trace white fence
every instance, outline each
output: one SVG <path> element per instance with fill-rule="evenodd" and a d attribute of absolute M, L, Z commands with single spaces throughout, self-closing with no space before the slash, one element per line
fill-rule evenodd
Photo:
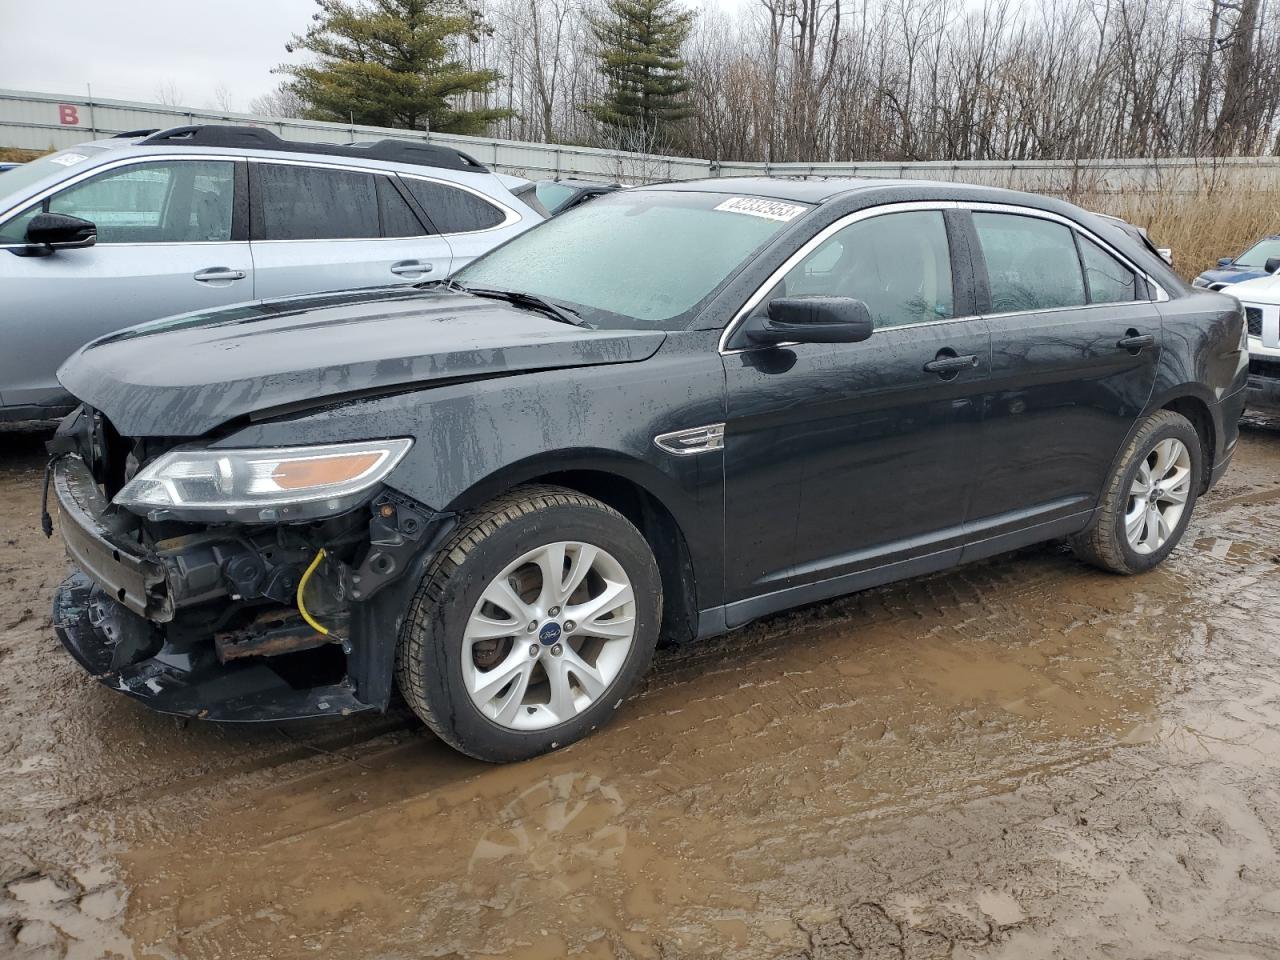
<path fill-rule="evenodd" d="M 1245 192 L 1280 192 L 1280 158 L 1259 158 L 1062 161 L 958 161 L 783 164 L 705 160 L 387 128 L 260 117 L 255 115 L 0 89 L 0 146 L 39 150 L 58 149 L 127 131 L 205 123 L 251 124 L 266 127 L 288 139 L 315 142 L 346 142 L 390 137 L 411 138 L 457 147 L 497 171 L 537 178 L 568 176 L 631 182 L 742 175 L 860 176 L 958 181 L 1055 194 L 1090 192 L 1118 193 L 1143 191 L 1194 192 L 1210 187 Z"/>

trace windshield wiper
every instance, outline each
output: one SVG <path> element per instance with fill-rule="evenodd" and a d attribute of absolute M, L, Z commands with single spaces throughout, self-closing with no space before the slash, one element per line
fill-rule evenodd
<path fill-rule="evenodd" d="M 503 300 L 517 306 L 534 309 L 544 313 L 557 321 L 576 326 L 590 329 L 589 325 L 571 308 L 556 303 L 539 295 L 520 291 L 470 287 L 457 284 L 452 288 L 475 296 Z"/>

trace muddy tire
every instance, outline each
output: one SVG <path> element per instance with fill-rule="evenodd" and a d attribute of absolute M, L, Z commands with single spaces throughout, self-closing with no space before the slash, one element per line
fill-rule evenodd
<path fill-rule="evenodd" d="M 1087 562 L 1109 572 L 1128 575 L 1147 571 L 1160 564 L 1179 543 L 1193 512 L 1203 474 L 1202 450 L 1198 433 L 1184 416 L 1164 409 L 1146 417 L 1123 452 L 1104 489 L 1100 509 L 1091 527 L 1070 542 L 1076 555 Z"/>
<path fill-rule="evenodd" d="M 464 516 L 454 534 L 431 561 L 414 596 L 397 646 L 396 682 L 411 707 L 440 738 L 463 753 L 492 763 L 527 759 L 574 742 L 606 723 L 647 669 L 658 637 L 662 605 L 661 579 L 651 550 L 640 532 L 619 513 L 599 501 L 562 487 L 539 485 L 519 488 Z"/>

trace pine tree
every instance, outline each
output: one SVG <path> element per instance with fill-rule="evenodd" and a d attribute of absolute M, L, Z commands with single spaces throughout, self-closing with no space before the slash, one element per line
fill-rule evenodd
<path fill-rule="evenodd" d="M 495 71 L 470 69 L 456 57 L 460 43 L 476 41 L 486 27 L 479 13 L 464 6 L 459 0 L 379 0 L 351 3 L 340 0 L 316 0 L 320 10 L 312 16 L 313 26 L 286 45 L 287 52 L 306 51 L 316 58 L 307 65 L 283 65 L 276 70 L 292 78 L 282 86 L 303 101 L 307 118 L 363 124 L 459 133 L 481 133 L 490 122 L 511 115 L 505 110 L 458 110 L 449 100 L 459 94 L 487 92 L 500 77 Z"/>
<path fill-rule="evenodd" d="M 681 9 L 675 0 L 607 0 L 605 15 L 590 24 L 600 48 L 599 55 L 602 73 L 608 84 L 608 99 L 588 108 L 599 121 L 613 128 L 627 128 L 662 143 L 670 142 L 670 125 L 691 115 L 692 111 L 685 97 L 690 85 L 685 76 L 681 48 L 692 27 L 694 12 Z"/>

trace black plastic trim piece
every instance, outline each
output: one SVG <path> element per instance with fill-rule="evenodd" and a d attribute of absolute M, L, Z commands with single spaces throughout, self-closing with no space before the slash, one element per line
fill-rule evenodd
<path fill-rule="evenodd" d="M 487 167 L 463 151 L 434 144 L 388 138 L 364 143 L 342 144 L 315 143 L 285 140 L 265 128 L 250 126 L 218 125 L 195 125 L 176 127 L 154 133 L 140 142 L 139 146 L 165 146 L 215 147 L 250 150 L 270 150 L 302 154 L 357 158 L 482 173 L 489 172 Z"/>

